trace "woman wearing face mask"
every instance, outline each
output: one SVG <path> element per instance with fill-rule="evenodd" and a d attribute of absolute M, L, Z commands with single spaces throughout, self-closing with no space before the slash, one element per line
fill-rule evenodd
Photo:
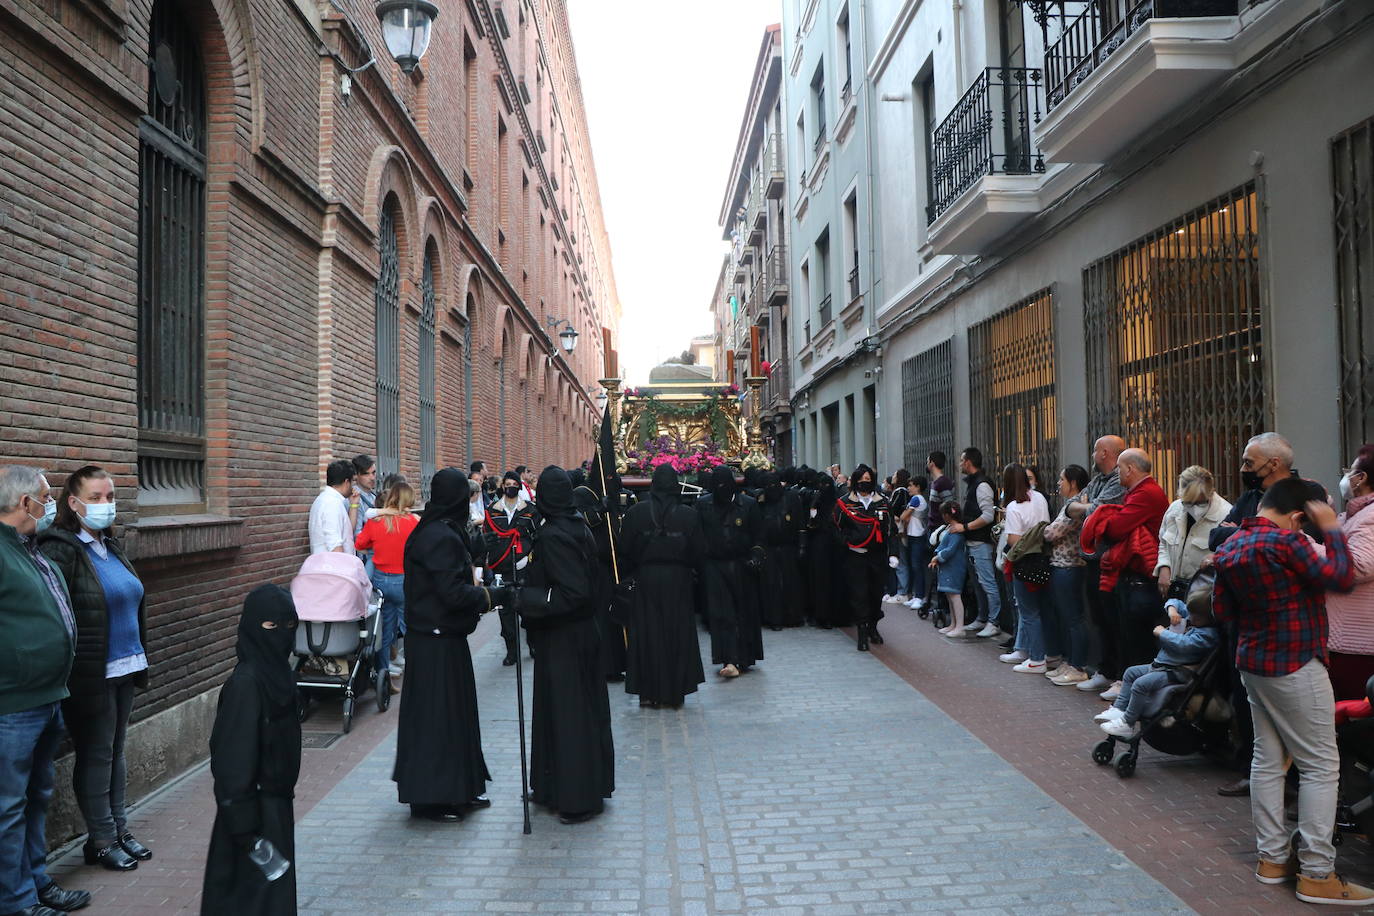
<path fill-rule="evenodd" d="M 1326 604 L 1329 629 L 1328 646 L 1330 659 L 1329 672 L 1336 700 L 1365 698 L 1365 683 L 1374 673 L 1374 445 L 1365 444 L 1340 480 L 1340 491 L 1346 507 L 1340 518 L 1341 527 L 1346 534 L 1357 583 L 1350 593 L 1327 592 Z"/>
<path fill-rule="evenodd" d="M 153 854 L 128 831 L 125 810 L 125 738 L 136 688 L 147 688 L 145 589 L 110 530 L 116 515 L 115 488 L 106 471 L 90 464 L 69 475 L 59 497 L 55 523 L 40 536 L 40 548 L 61 571 L 68 582 L 77 629 L 75 658 L 68 683 L 70 697 L 63 701 L 63 715 L 74 746 L 73 790 L 90 836 L 83 850 L 85 861 L 113 870 L 131 870 Z"/>
<path fill-rule="evenodd" d="M 881 607 L 888 570 L 898 567 L 900 545 L 889 500 L 877 492 L 875 471 L 866 465 L 860 464 L 849 478 L 853 489 L 843 498 L 837 501 L 835 518 L 845 550 L 844 585 L 857 632 L 856 649 L 868 652 L 870 641 L 881 645 L 883 641 L 877 630 L 877 623 L 884 615 Z"/>
<path fill-rule="evenodd" d="M 1154 571 L 1161 597 L 1186 600 L 1189 585 L 1210 553 L 1209 542 L 1211 533 L 1230 513 L 1232 505 L 1216 492 L 1213 475 L 1207 469 L 1191 465 L 1180 473 L 1177 489 L 1179 496 L 1168 508 L 1161 523 L 1157 564 Z"/>

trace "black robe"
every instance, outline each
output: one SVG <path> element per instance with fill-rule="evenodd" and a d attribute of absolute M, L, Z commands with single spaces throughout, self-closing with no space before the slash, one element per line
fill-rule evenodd
<path fill-rule="evenodd" d="M 665 514 L 662 504 L 653 497 L 633 507 L 625 517 L 621 543 L 626 575 L 634 581 L 628 637 L 629 641 L 625 691 L 646 701 L 669 706 L 678 706 L 705 680 L 694 620 L 694 574 L 701 564 L 702 542 L 698 514 L 688 506 L 673 504 Z"/>
<path fill-rule="evenodd" d="M 490 604 L 486 591 L 473 585 L 472 564 L 461 521 L 443 520 L 418 527 L 407 541 L 404 558 L 407 638 L 405 688 L 401 696 L 393 780 L 397 783 L 398 800 L 403 804 L 427 806 L 463 806 L 484 793 L 490 777 L 482 752 L 474 673 L 467 639 Z"/>
<path fill-rule="evenodd" d="M 263 586 L 249 595 L 239 629 L 239 662 L 221 690 L 210 741 L 211 764 L 217 808 L 206 859 L 201 906 L 201 916 L 286 916 L 297 913 L 293 799 L 301 761 L 301 733 L 294 680 L 286 661 L 292 635 L 289 623 L 295 616 L 289 593 L 276 586 Z M 259 867 L 247 857 L 253 838 L 267 838 L 292 865 L 283 876 L 269 884 Z M 261 630 L 262 619 L 272 619 L 280 625 L 277 631 Z"/>
<path fill-rule="evenodd" d="M 559 468 L 567 493 L 550 478 L 550 468 L 541 474 L 538 489 L 544 519 L 517 606 L 534 656 L 531 738 L 531 799 L 566 816 L 600 812 L 614 790 L 614 754 L 607 687 L 602 667 L 601 638 L 595 618 L 594 589 L 595 542 L 584 520 L 571 509 L 571 483 Z"/>
<path fill-rule="evenodd" d="M 818 492 L 807 512 L 806 535 L 806 552 L 803 563 L 812 618 L 819 627 L 842 627 L 850 624 L 849 606 L 843 587 L 844 548 L 835 519 L 835 501 L 833 485 Z"/>
<path fill-rule="evenodd" d="M 627 638 L 624 626 L 612 619 L 611 610 L 621 550 L 618 517 L 605 511 L 600 500 L 590 488 L 580 487 L 574 491 L 575 504 L 592 532 L 596 548 L 596 561 L 593 571 L 593 592 L 597 625 L 602 638 L 601 658 L 603 675 L 609 680 L 617 680 L 625 675 Z"/>
<path fill-rule="evenodd" d="M 759 602 L 763 625 L 775 628 L 800 626 L 805 620 L 806 612 L 802 597 L 798 553 L 804 512 L 795 494 L 785 491 L 772 493 L 765 487 L 759 506 L 764 554 L 759 574 Z"/>
<path fill-rule="evenodd" d="M 701 576 L 703 597 L 711 635 L 713 665 L 733 664 L 742 671 L 764 658 L 757 594 L 757 571 L 746 566 L 750 561 L 761 562 L 763 555 L 760 521 L 756 501 L 742 494 L 731 496 L 722 512 L 714 494 L 708 494 L 696 503 L 705 547 Z"/>

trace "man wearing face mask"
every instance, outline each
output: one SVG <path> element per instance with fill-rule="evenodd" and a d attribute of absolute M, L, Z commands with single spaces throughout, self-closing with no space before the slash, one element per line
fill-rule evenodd
<path fill-rule="evenodd" d="M 68 695 L 67 683 L 73 659 L 75 625 L 65 581 L 37 547 L 36 533 L 50 526 L 57 508 L 44 473 L 30 466 L 0 466 L 0 810 L 16 813 L 0 834 L 0 913 L 21 913 L 30 916 L 48 916 L 89 903 L 88 892 L 65 891 L 46 876 L 45 816 L 54 785 L 53 757 L 62 735 L 60 704 Z"/>
<path fill-rule="evenodd" d="M 1256 736 L 1250 786 L 1258 856 L 1256 875 L 1262 883 L 1279 884 L 1296 877 L 1298 899 L 1314 903 L 1360 905 L 1374 902 L 1374 891 L 1347 882 L 1334 872 L 1335 849 L 1332 842 L 1339 784 L 1339 757 L 1335 734 L 1333 693 L 1328 673 L 1326 591 L 1348 592 L 1356 580 L 1346 537 L 1322 492 L 1304 480 L 1288 478 L 1271 483 L 1260 502 L 1256 517 L 1246 519 L 1215 556 L 1214 617 L 1233 626 L 1238 635 L 1235 662 L 1247 690 Z M 1290 761 L 1301 774 L 1298 813 L 1299 842 L 1292 844 L 1285 817 L 1284 784 Z M 1324 534 L 1324 554 L 1301 532 L 1309 522 Z"/>
<path fill-rule="evenodd" d="M 486 509 L 483 533 L 489 573 L 502 575 L 507 583 L 513 583 L 517 571 L 523 571 L 528 563 L 538 528 L 539 517 L 533 506 L 525 499 L 520 475 L 515 471 L 508 471 L 502 478 L 499 497 Z M 501 632 L 507 648 L 504 665 L 513 666 L 516 661 L 518 620 L 514 607 L 502 607 L 500 611 Z"/>
<path fill-rule="evenodd" d="M 1265 432 L 1252 437 L 1245 446 L 1240 467 L 1242 484 L 1246 490 L 1236 501 L 1231 511 L 1210 535 L 1210 548 L 1215 551 L 1234 533 L 1245 519 L 1255 517 L 1264 494 L 1274 483 L 1286 478 L 1299 476 L 1293 465 L 1293 449 L 1288 440 L 1275 432 Z"/>
<path fill-rule="evenodd" d="M 63 704 L 63 715 L 74 744 L 73 788 L 89 837 L 83 851 L 86 862 L 117 871 L 132 870 L 153 854 L 128 831 L 125 810 L 125 767 L 124 742 L 136 689 L 147 688 L 146 613 L 143 585 L 111 532 L 116 512 L 114 480 L 99 466 L 87 465 L 67 476 L 54 525 L 40 536 L 40 547 L 64 576 L 69 588 L 77 627 L 77 651 L 69 683 L 70 696 Z"/>

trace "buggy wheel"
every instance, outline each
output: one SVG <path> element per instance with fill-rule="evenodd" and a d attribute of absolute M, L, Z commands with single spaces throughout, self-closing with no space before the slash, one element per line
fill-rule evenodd
<path fill-rule="evenodd" d="M 378 671 L 375 679 L 376 699 L 376 704 L 379 712 L 386 712 L 389 707 L 391 699 L 390 684 L 390 678 L 388 672 L 384 671 Z"/>
<path fill-rule="evenodd" d="M 1107 765 L 1111 763 L 1114 752 L 1114 743 L 1111 739 L 1107 739 L 1094 746 L 1092 753 L 1092 760 L 1099 765 Z"/>
<path fill-rule="evenodd" d="M 346 696 L 343 701 L 343 708 L 342 712 L 343 716 L 342 730 L 345 735 L 350 732 L 354 711 L 354 698 L 350 696 Z"/>
<path fill-rule="evenodd" d="M 1137 752 L 1133 751 L 1127 751 L 1117 760 L 1115 768 L 1119 777 L 1126 778 L 1133 776 L 1136 768 L 1136 762 Z"/>
<path fill-rule="evenodd" d="M 1333 846 L 1339 846 L 1343 845 L 1344 839 L 1342 831 L 1338 828 L 1333 831 L 1332 842 Z"/>
<path fill-rule="evenodd" d="M 313 706 L 311 697 L 304 691 L 298 688 L 298 714 L 300 722 L 304 723 L 313 711 Z"/>

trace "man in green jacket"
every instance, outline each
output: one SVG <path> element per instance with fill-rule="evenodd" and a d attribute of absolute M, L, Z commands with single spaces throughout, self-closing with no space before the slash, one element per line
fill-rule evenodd
<path fill-rule="evenodd" d="M 36 532 L 51 523 L 56 508 L 44 473 L 29 466 L 0 466 L 0 915 L 51 916 L 88 905 L 89 892 L 63 890 L 46 875 L 45 818 L 54 783 L 53 758 L 63 731 L 59 702 L 69 694 L 66 686 L 73 659 L 75 625 L 65 581 L 37 549 Z"/>

